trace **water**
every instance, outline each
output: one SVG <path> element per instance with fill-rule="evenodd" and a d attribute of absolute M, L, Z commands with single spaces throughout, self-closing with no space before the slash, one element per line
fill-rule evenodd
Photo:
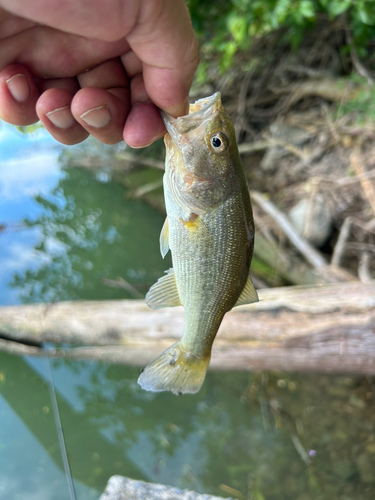
<path fill-rule="evenodd" d="M 359 377 L 273 373 L 209 373 L 199 394 L 179 397 L 167 393 L 155 394 L 142 391 L 136 383 L 138 369 L 101 363 L 53 360 L 52 369 L 72 472 L 79 500 L 98 499 L 111 475 L 116 474 L 223 496 L 249 500 L 374 499 L 375 490 L 375 378 Z M 42 131 L 30 138 L 4 126 L 0 131 L 2 146 L 0 153 L 0 224 L 6 227 L 0 233 L 0 305 L 30 302 L 85 299 L 133 298 L 134 293 L 143 294 L 171 263 L 161 260 L 157 240 L 164 217 L 144 202 L 130 198 L 128 189 L 111 179 L 107 172 L 93 172 L 77 167 L 61 169 L 67 162 L 67 153 Z M 66 500 L 69 496 L 50 400 L 48 367 L 45 359 L 21 358 L 0 352 L 0 499 L 29 500 Z M 120 276 L 134 287 L 133 292 L 108 286 L 103 279 L 115 280 Z"/>
<path fill-rule="evenodd" d="M 202 390 L 196 395 L 177 397 L 169 393 L 153 394 L 144 392 L 136 385 L 137 369 L 90 362 L 69 362 L 53 361 L 53 369 L 60 410 L 73 474 L 80 499 L 98 498 L 109 476 L 115 474 L 226 496 L 261 499 L 356 498 L 370 499 L 374 496 L 375 439 L 374 382 L 363 377 L 331 377 L 320 375 L 288 375 L 280 373 L 209 373 Z M 2 353 L 1 358 L 0 408 L 1 426 L 0 490 L 9 494 L 3 498 L 24 498 L 21 492 L 35 493 L 35 498 L 68 499 L 49 397 L 45 366 L 42 360 L 26 360 Z"/>

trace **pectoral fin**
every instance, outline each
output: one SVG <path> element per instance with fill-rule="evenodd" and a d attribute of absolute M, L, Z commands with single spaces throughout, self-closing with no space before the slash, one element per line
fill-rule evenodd
<path fill-rule="evenodd" d="M 181 218 L 179 219 L 182 224 L 184 224 L 185 227 L 190 230 L 195 231 L 201 226 L 202 226 L 202 223 L 198 215 L 194 213 L 191 213 L 188 220 L 184 220 Z"/>
<path fill-rule="evenodd" d="M 160 238 L 160 249 L 163 259 L 168 252 L 169 250 L 169 228 L 168 217 L 166 217 L 164 224 L 161 231 Z"/>
<path fill-rule="evenodd" d="M 254 287 L 253 282 L 252 284 L 250 273 L 249 275 L 244 288 L 241 294 L 234 307 L 251 303 L 256 302 L 259 300 L 257 292 Z"/>
<path fill-rule="evenodd" d="M 173 269 L 169 269 L 164 276 L 159 279 L 150 289 L 146 295 L 146 302 L 149 307 L 153 309 L 159 309 L 165 307 L 172 307 L 182 305 L 176 284 L 175 277 Z"/>

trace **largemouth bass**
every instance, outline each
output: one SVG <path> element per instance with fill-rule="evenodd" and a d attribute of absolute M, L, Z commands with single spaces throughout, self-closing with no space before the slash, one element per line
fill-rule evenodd
<path fill-rule="evenodd" d="M 258 297 L 249 273 L 254 243 L 254 226 L 248 189 L 236 142 L 234 128 L 230 118 L 222 106 L 220 94 L 216 93 L 212 96 L 198 101 L 190 107 L 190 114 L 176 119 L 163 112 L 163 118 L 168 132 L 165 137 L 166 151 L 166 166 L 164 178 L 164 192 L 167 214 L 160 238 L 160 247 L 163 258 L 171 250 L 173 267 L 151 287 L 146 296 L 146 302 L 152 309 L 183 305 L 185 312 L 185 324 L 182 338 L 146 367 L 138 381 L 142 388 L 151 391 L 171 391 L 176 394 L 197 392 L 203 383 L 210 359 L 212 345 L 224 315 L 235 306 L 257 301 Z"/>

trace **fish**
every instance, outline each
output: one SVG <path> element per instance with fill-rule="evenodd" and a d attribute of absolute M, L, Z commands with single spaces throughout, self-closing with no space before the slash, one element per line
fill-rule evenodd
<path fill-rule="evenodd" d="M 248 187 L 237 146 L 234 128 L 230 117 L 222 105 L 220 92 L 190 104 L 189 114 L 175 118 L 162 111 L 162 117 L 167 130 L 164 140 L 166 147 L 165 173 L 163 179 L 164 193 L 167 216 L 160 235 L 160 249 L 163 257 L 171 250 L 173 266 L 151 287 L 146 296 L 146 304 L 153 309 L 184 305 L 184 331 L 181 339 L 164 352 L 145 368 L 138 379 L 139 386 L 148 391 L 170 391 L 175 394 L 196 393 L 202 386 L 210 360 L 212 345 L 224 316 L 232 307 L 258 301 L 258 296 L 251 279 L 250 268 L 254 245 L 254 224 Z"/>

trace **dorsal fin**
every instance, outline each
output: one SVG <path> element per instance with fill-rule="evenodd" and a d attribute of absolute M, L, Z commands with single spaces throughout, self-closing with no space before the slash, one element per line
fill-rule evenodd
<path fill-rule="evenodd" d="M 160 235 L 160 249 L 163 259 L 168 252 L 169 250 L 169 228 L 168 217 L 166 217 L 165 221 L 162 228 Z"/>
<path fill-rule="evenodd" d="M 246 282 L 246 283 L 242 292 L 234 307 L 242 305 L 248 304 L 259 301 L 258 295 L 256 291 L 252 282 L 250 274 L 249 275 Z"/>
<path fill-rule="evenodd" d="M 172 268 L 167 271 L 165 275 L 158 280 L 150 289 L 146 295 L 146 302 L 149 307 L 153 309 L 159 309 L 165 307 L 172 307 L 182 305 L 178 291 L 175 279 L 174 271 Z"/>

